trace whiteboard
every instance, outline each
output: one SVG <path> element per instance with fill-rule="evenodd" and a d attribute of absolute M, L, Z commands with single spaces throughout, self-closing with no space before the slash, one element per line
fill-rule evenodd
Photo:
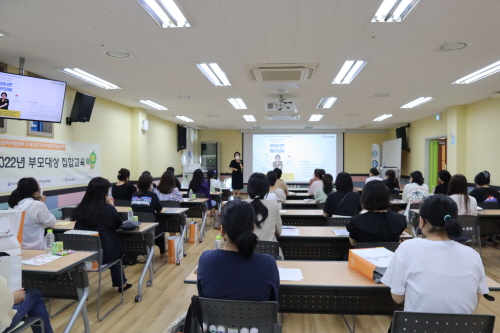
<path fill-rule="evenodd" d="M 400 172 L 401 168 L 402 142 L 402 138 L 386 141 L 383 142 L 382 155 L 382 167 L 391 168 L 397 168 Z M 399 172 L 396 173 L 399 174 Z"/>

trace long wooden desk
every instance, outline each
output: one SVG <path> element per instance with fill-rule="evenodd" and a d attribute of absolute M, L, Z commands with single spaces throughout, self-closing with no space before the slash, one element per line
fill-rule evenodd
<path fill-rule="evenodd" d="M 277 237 L 284 256 L 284 260 L 325 260 L 329 261 L 336 260 L 346 260 L 349 251 L 352 247 L 350 244 L 348 235 L 336 235 L 331 229 L 346 229 L 342 227 L 318 226 L 299 226 L 294 229 L 299 231 L 299 236 L 285 235 L 281 235 Z M 403 233 L 400 238 L 403 239 L 409 239 L 413 237 L 409 234 Z"/>
<path fill-rule="evenodd" d="M 403 310 L 403 305 L 396 304 L 392 299 L 389 287 L 383 284 L 377 284 L 353 270 L 349 269 L 346 262 L 300 261 L 277 261 L 278 267 L 283 268 L 292 268 L 301 269 L 304 279 L 300 281 L 281 281 L 279 293 L 280 312 L 299 313 L 371 315 L 392 315 L 394 311 Z M 491 291 L 500 291 L 500 284 L 487 277 L 487 283 Z M 184 281 L 187 284 L 196 284 L 197 278 L 193 270 Z"/>
<path fill-rule="evenodd" d="M 302 192 L 296 193 L 292 191 L 289 191 L 289 193 L 286 197 L 287 200 L 296 200 L 308 198 L 313 198 L 313 196 L 308 194 L 306 190 L 306 192 Z"/>
<path fill-rule="evenodd" d="M 296 200 L 289 199 L 291 200 L 286 199 L 283 205 L 283 209 L 287 209 L 285 210 L 292 209 L 317 209 L 317 204 L 314 200 L 310 201 L 306 201 L 303 199 L 294 199 Z"/>
<path fill-rule="evenodd" d="M 125 254 L 134 255 L 146 255 L 147 259 L 142 272 L 138 285 L 138 293 L 135 298 L 136 303 L 142 301 L 143 292 L 142 291 L 144 279 L 149 270 L 149 279 L 146 284 L 148 287 L 152 286 L 153 280 L 153 263 L 155 242 L 155 229 L 158 223 L 148 223 L 142 222 L 137 230 L 118 230 L 117 232 L 119 236 L 123 241 L 125 246 L 126 252 Z M 64 232 L 69 230 L 73 230 L 75 226 L 75 222 L 61 220 L 56 222 L 56 227 L 51 228 L 55 233 L 60 232 Z"/>
<path fill-rule="evenodd" d="M 295 209 L 291 210 L 285 209 L 280 211 L 281 218 L 283 222 L 283 225 L 302 226 L 326 226 L 326 219 L 323 215 L 323 210 L 319 209 Z"/>
<path fill-rule="evenodd" d="M 173 215 L 180 214 L 184 213 L 188 211 L 188 208 L 179 208 L 165 207 L 162 211 L 161 213 L 166 214 L 171 214 Z M 129 211 L 129 207 L 119 206 L 116 207 L 117 212 L 121 213 L 125 213 Z M 177 210 L 175 211 L 172 210 Z"/>
<path fill-rule="evenodd" d="M 81 312 L 86 333 L 90 333 L 90 326 L 85 302 L 89 294 L 89 283 L 88 276 L 84 261 L 95 255 L 95 252 L 76 252 L 49 263 L 38 266 L 26 265 L 22 265 L 22 278 L 23 288 L 28 289 L 36 289 L 41 292 L 44 297 L 51 298 L 76 299 L 78 303 L 64 331 L 65 333 L 69 333 L 75 322 L 77 317 Z M 27 259 L 47 252 L 43 250 L 22 250 L 22 260 Z"/>
<path fill-rule="evenodd" d="M 208 198 L 198 198 L 193 200 L 184 199 L 181 203 L 181 207 L 190 209 L 187 213 L 187 217 L 196 218 L 202 218 L 202 222 L 201 229 L 199 235 L 199 242 L 201 243 L 205 234 L 207 204 Z"/>

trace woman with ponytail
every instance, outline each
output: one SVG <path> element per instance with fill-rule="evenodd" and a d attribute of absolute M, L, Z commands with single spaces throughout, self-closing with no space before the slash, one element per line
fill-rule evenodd
<path fill-rule="evenodd" d="M 425 199 L 421 205 L 419 227 L 427 238 L 416 238 L 405 241 L 398 247 L 381 281 L 390 287 L 393 299 L 397 303 L 404 303 L 404 310 L 418 312 L 469 314 L 476 309 L 481 295 L 488 293 L 484 268 L 481 258 L 475 250 L 452 240 L 460 236 L 462 229 L 457 221 L 458 211 L 457 204 L 450 198 L 441 194 L 436 194 Z"/>
<path fill-rule="evenodd" d="M 253 253 L 259 238 L 254 234 L 255 224 L 255 213 L 250 204 L 244 201 L 234 200 L 227 203 L 222 210 L 221 217 L 222 228 L 221 233 L 225 241 L 223 250 L 213 250 L 203 252 L 199 260 L 197 275 L 197 283 L 199 296 L 208 298 L 234 300 L 253 301 L 278 301 L 278 293 L 280 282 L 276 261 L 268 255 Z"/>
<path fill-rule="evenodd" d="M 37 181 L 33 177 L 19 179 L 17 186 L 8 199 L 9 209 L 17 210 L 21 210 L 26 212 L 24 223 L 22 249 L 32 249 L 37 250 L 44 249 L 44 236 L 45 228 L 55 227 L 56 219 L 53 214 L 49 211 L 45 203 L 47 197 L 43 195 Z"/>
<path fill-rule="evenodd" d="M 256 218 L 255 222 L 256 226 L 255 233 L 261 241 L 277 241 L 277 237 L 282 233 L 282 222 L 277 201 L 264 200 L 269 191 L 270 185 L 268 178 L 263 173 L 253 173 L 248 180 L 247 190 L 249 197 L 246 201 L 250 203 L 254 210 Z"/>

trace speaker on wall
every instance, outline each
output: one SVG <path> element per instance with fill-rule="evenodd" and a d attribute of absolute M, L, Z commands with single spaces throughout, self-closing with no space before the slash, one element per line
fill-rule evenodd
<path fill-rule="evenodd" d="M 76 92 L 75 98 L 70 116 L 66 118 L 66 124 L 70 126 L 72 122 L 86 122 L 90 121 L 90 119 L 95 101 L 96 97 L 78 92 Z"/>
<path fill-rule="evenodd" d="M 178 139 L 177 144 L 177 151 L 183 150 L 186 149 L 187 145 L 187 128 L 183 126 L 178 125 L 177 128 Z"/>

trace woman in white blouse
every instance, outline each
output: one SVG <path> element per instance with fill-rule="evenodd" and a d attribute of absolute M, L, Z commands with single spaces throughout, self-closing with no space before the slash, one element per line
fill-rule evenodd
<path fill-rule="evenodd" d="M 448 185 L 447 195 L 457 203 L 458 209 L 458 215 L 468 215 L 477 216 L 477 202 L 475 198 L 467 194 L 467 180 L 465 176 L 461 174 L 457 174 L 452 177 L 449 182 Z"/>
<path fill-rule="evenodd" d="M 8 199 L 9 209 L 26 211 L 24 223 L 22 249 L 44 249 L 44 233 L 46 228 L 54 227 L 56 223 L 56 219 L 53 214 L 49 211 L 45 203 L 47 197 L 42 194 L 38 182 L 33 178 L 23 178 L 19 180 L 17 187 L 12 193 Z"/>

